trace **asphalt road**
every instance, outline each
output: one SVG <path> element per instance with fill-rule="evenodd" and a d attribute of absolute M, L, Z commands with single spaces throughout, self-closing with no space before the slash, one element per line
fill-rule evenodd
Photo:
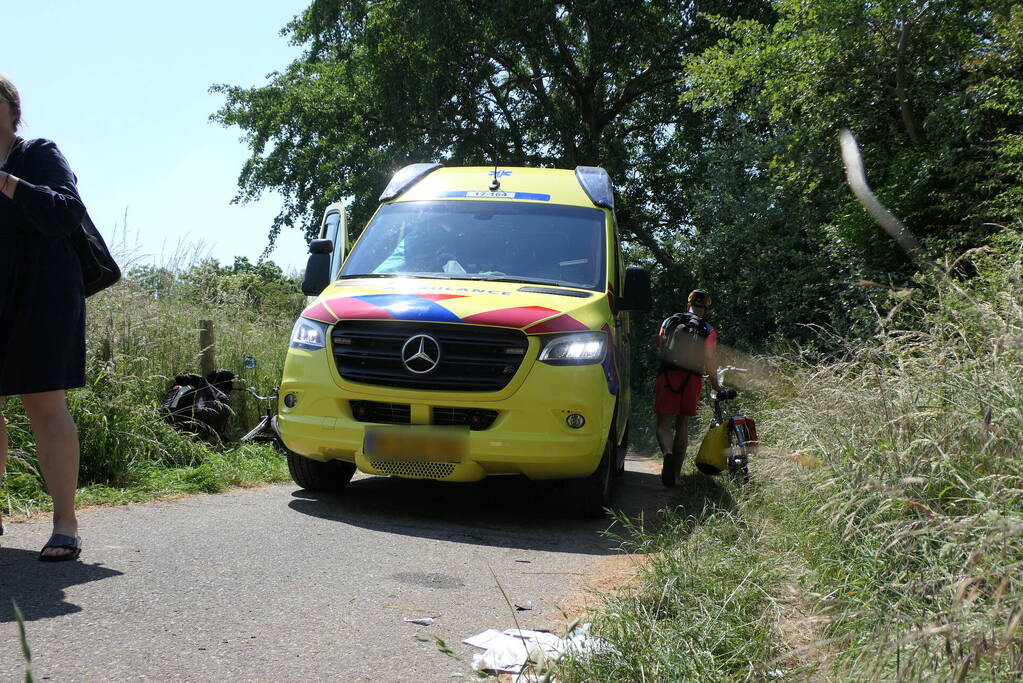
<path fill-rule="evenodd" d="M 460 641 L 489 628 L 505 629 L 516 625 L 497 582 L 513 603 L 532 602 L 534 609 L 515 613 L 522 628 L 548 628 L 558 622 L 558 603 L 579 590 L 580 581 L 600 559 L 615 553 L 616 542 L 602 533 L 612 522 L 585 520 L 573 515 L 563 489 L 554 484 L 497 478 L 469 485 L 358 476 L 342 494 L 320 495 L 283 485 L 159 503 L 92 510 L 80 515 L 85 550 L 79 563 L 42 564 L 35 558 L 50 529 L 47 520 L 8 524 L 8 534 L 0 539 L 0 681 L 21 680 L 24 668 L 10 599 L 16 600 L 26 618 L 36 680 L 69 681 L 447 681 L 473 678 L 469 663 L 475 650 Z M 615 505 L 632 516 L 644 508 L 652 512 L 680 494 L 663 489 L 649 464 L 631 458 L 626 475 L 617 481 Z M 405 623 L 403 619 L 434 616 L 432 626 Z M 441 653 L 436 638 L 448 643 L 455 656 Z"/>

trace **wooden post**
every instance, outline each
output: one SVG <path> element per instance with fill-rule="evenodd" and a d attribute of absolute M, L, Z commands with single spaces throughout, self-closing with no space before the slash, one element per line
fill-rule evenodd
<path fill-rule="evenodd" d="M 200 367 L 201 373 L 204 377 L 214 370 L 215 366 L 214 349 L 213 320 L 200 320 L 199 333 L 200 359 Z"/>
<path fill-rule="evenodd" d="M 112 358 L 112 346 L 108 337 L 104 337 L 101 341 L 100 350 L 100 361 L 105 364 L 111 362 Z"/>
<path fill-rule="evenodd" d="M 113 315 L 111 312 L 108 316 L 104 335 L 101 341 L 100 354 L 100 360 L 104 363 L 110 363 L 113 357 L 112 340 L 114 332 L 114 324 Z"/>

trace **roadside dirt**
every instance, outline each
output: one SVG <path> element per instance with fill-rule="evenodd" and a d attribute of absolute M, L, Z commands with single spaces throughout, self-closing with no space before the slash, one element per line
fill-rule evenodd
<path fill-rule="evenodd" d="M 601 596 L 615 592 L 633 590 L 638 584 L 638 574 L 647 564 L 649 557 L 640 553 L 614 555 L 598 561 L 587 574 L 579 580 L 579 590 L 558 603 L 563 611 L 562 618 L 550 629 L 556 633 L 562 633 L 575 620 L 588 621 L 602 604 Z M 660 462 L 631 450 L 627 459 L 635 469 L 649 474 L 660 475 Z"/>

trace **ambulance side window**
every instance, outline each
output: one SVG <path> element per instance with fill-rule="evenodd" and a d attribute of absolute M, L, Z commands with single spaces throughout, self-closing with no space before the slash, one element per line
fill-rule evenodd
<path fill-rule="evenodd" d="M 331 278 L 336 277 L 341 264 L 341 260 L 344 250 L 344 236 L 339 235 L 340 217 L 340 212 L 330 213 L 325 219 L 324 224 L 324 238 L 332 240 L 334 246 L 331 256 Z"/>
<path fill-rule="evenodd" d="M 615 295 L 619 297 L 623 296 L 622 288 L 621 269 L 623 261 L 622 260 L 620 237 L 616 227 L 612 231 L 612 238 L 614 241 L 614 248 L 613 257 L 614 261 L 613 268 L 613 279 Z"/>

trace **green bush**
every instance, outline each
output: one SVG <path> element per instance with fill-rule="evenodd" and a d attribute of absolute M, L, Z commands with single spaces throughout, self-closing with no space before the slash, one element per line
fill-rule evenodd
<path fill-rule="evenodd" d="M 128 279 L 88 300 L 87 345 L 87 386 L 69 392 L 69 406 L 78 428 L 81 445 L 80 502 L 122 502 L 178 492 L 219 491 L 229 486 L 287 479 L 284 461 L 273 449 L 261 446 L 234 447 L 229 444 L 211 444 L 173 430 L 160 419 L 157 408 L 175 374 L 199 371 L 199 320 L 213 320 L 216 366 L 236 372 L 239 384 L 252 386 L 264 395 L 272 392 L 281 377 L 290 328 L 303 300 L 289 280 L 272 277 L 279 269 L 237 263 L 233 270 L 205 263 L 182 274 L 164 270 L 162 287 L 153 288 L 154 269 L 136 269 Z M 11 453 L 4 499 L 0 500 L 0 513 L 28 512 L 50 504 L 38 468 L 30 426 L 19 401 L 11 399 L 4 410 L 9 429 Z M 262 405 L 243 392 L 232 395 L 233 413 L 228 423 L 229 443 L 258 423 Z M 252 289 L 234 286 L 241 275 L 251 280 L 255 269 L 271 280 L 272 288 L 260 290 L 264 300 L 256 299 Z M 204 290 L 183 284 L 199 270 L 209 275 Z M 256 358 L 256 369 L 244 369 L 244 358 Z"/>

